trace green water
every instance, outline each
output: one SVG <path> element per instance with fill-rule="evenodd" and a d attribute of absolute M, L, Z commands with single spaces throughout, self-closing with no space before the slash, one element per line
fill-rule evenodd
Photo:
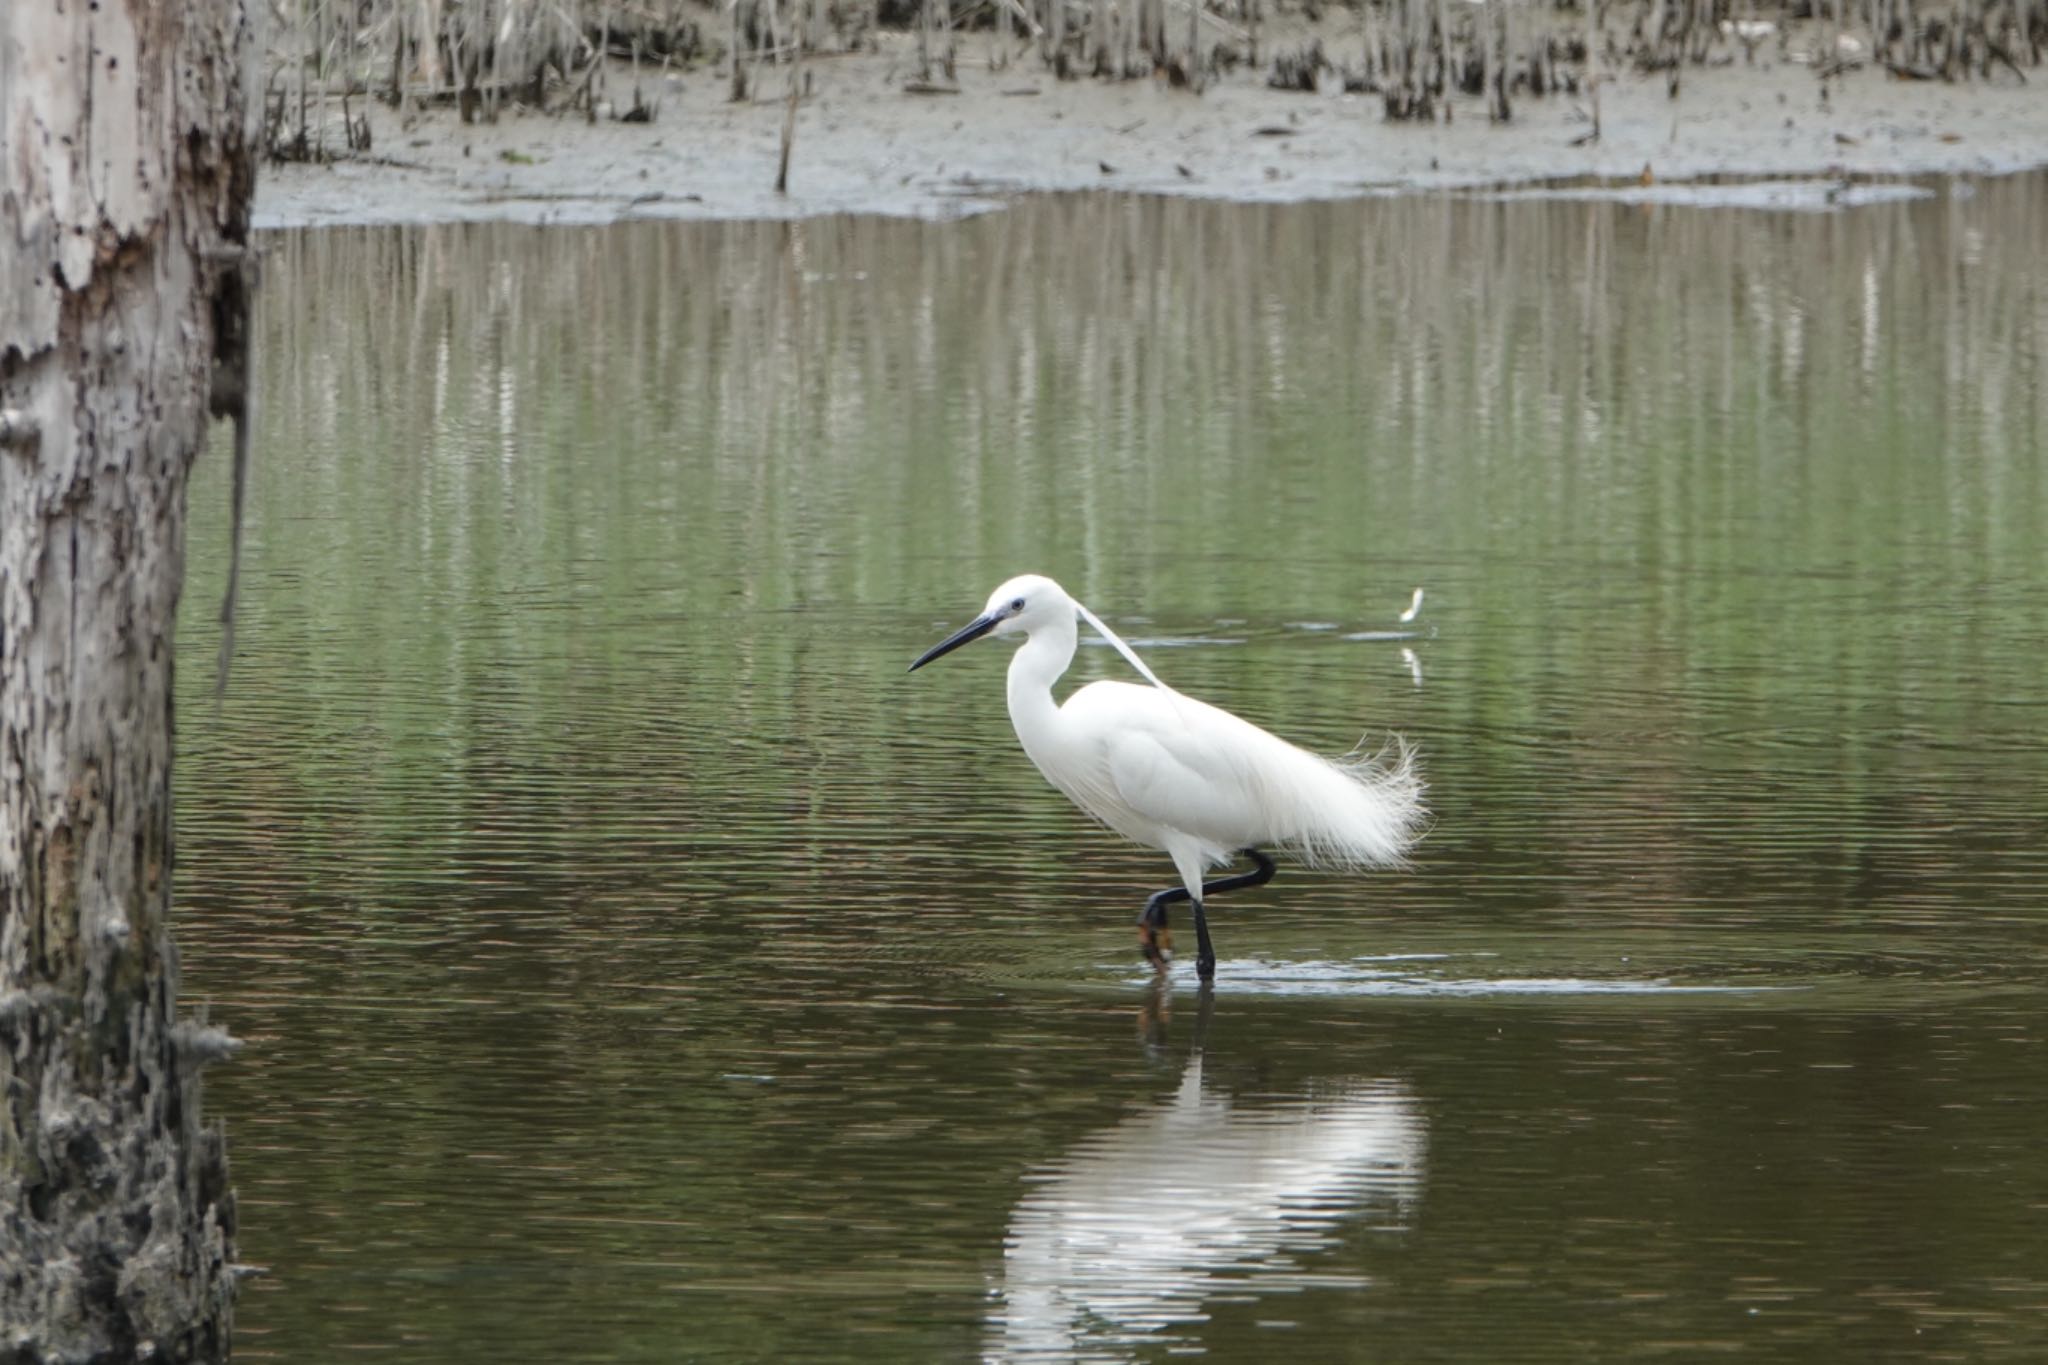
<path fill-rule="evenodd" d="M 226 461 L 210 457 L 195 484 L 180 690 L 178 885 L 187 994 L 252 1045 L 208 1090 L 229 1131 L 250 1280 L 238 1311 L 241 1359 L 438 1361 L 1240 1360 L 2039 1359 L 2048 1354 L 2048 681 L 2047 178 L 1950 185 L 1919 201 L 1821 215 L 1427 198 L 1283 208 L 1046 198 L 966 221 L 326 231 L 269 238 L 257 451 L 235 672 L 223 706 L 209 697 L 226 542 Z M 1299 870 L 1215 904 L 1217 991 L 1147 983 L 1131 923 L 1169 864 L 1086 823 L 1023 759 L 1003 715 L 1000 642 L 905 676 L 905 665 L 1020 571 L 1050 572 L 1135 641 L 1167 681 L 1326 751 L 1399 732 L 1421 751 L 1435 819 L 1410 871 L 1358 878 Z M 1109 649 L 1083 648 L 1073 677 L 1128 676 Z"/>

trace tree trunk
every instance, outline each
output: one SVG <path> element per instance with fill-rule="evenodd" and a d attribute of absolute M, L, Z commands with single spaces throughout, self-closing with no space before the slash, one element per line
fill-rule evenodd
<path fill-rule="evenodd" d="M 243 417 L 248 304 L 246 247 L 257 134 L 248 0 L 15 0 L 0 4 L 0 527 L 0 1361 L 224 1360 L 231 1318 L 234 1211 L 221 1132 L 201 1123 L 199 1068 L 233 1046 L 223 1032 L 176 1020 L 178 966 L 168 924 L 172 886 L 172 641 L 181 582 L 187 475 L 212 413 Z"/>

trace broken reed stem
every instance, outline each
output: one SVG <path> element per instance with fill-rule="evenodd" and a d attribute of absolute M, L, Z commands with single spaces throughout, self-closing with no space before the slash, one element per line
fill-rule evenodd
<path fill-rule="evenodd" d="M 790 66 L 788 80 L 788 94 L 782 132 L 778 172 L 774 189 L 778 195 L 786 195 L 789 169 L 795 133 L 798 106 L 803 76 L 803 42 L 799 42 Z"/>

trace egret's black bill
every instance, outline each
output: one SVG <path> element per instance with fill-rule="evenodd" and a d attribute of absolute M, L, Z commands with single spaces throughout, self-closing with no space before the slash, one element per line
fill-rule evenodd
<path fill-rule="evenodd" d="M 932 647 L 911 664 L 908 671 L 913 671 L 934 660 L 989 633 L 999 622 L 1000 616 L 985 615 L 978 618 L 951 636 Z"/>

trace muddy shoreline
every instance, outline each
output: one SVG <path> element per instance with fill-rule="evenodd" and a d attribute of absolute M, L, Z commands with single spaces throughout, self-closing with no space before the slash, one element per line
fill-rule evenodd
<path fill-rule="evenodd" d="M 1747 177 L 1812 182 L 1769 201 L 1773 207 L 1838 208 L 1870 197 L 1831 192 L 1840 182 L 2007 173 L 2048 165 L 2048 95 L 2028 84 L 1909 82 L 1870 67 L 1822 81 L 1810 66 L 1783 59 L 1687 70 L 1675 99 L 1662 75 L 1608 77 L 1599 88 L 1600 137 L 1590 141 L 1592 102 L 1582 94 L 1520 99 L 1509 124 L 1490 124 L 1482 99 L 1453 100 L 1447 122 L 1388 123 L 1376 96 L 1275 91 L 1247 68 L 1195 95 L 1158 81 L 1062 81 L 1030 62 L 997 71 L 963 55 L 956 94 L 907 94 L 908 38 L 884 34 L 879 50 L 805 59 L 810 92 L 800 105 L 787 195 L 774 191 L 786 102 L 785 68 L 763 68 L 753 102 L 734 104 L 719 71 L 702 67 L 679 76 L 617 68 L 609 81 L 621 109 L 638 93 L 656 109 L 652 123 L 627 123 L 506 110 L 495 123 L 463 124 L 451 107 L 400 114 L 358 98 L 351 112 L 370 121 L 371 152 L 327 165 L 266 165 L 258 182 L 259 227 L 476 221 L 599 223 L 648 218 L 789 218 L 844 213 L 947 217 L 997 206 L 1016 193 L 1102 189 L 1264 203 L 1590 180 L 1668 200 L 1674 182 Z"/>

